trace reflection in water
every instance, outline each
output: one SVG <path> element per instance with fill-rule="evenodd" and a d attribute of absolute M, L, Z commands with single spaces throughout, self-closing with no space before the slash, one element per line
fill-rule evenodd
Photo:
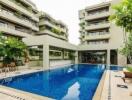
<path fill-rule="evenodd" d="M 75 70 L 71 68 L 69 68 L 68 71 L 69 74 L 71 72 Z"/>
<path fill-rule="evenodd" d="M 80 92 L 79 90 L 80 86 L 78 82 L 77 82 L 71 86 L 68 90 L 67 94 L 61 99 L 63 100 L 79 100 L 79 96 Z"/>

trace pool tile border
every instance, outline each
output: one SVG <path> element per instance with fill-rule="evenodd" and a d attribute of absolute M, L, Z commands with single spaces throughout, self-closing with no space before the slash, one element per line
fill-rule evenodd
<path fill-rule="evenodd" d="M 105 70 L 98 85 L 93 97 L 92 100 L 101 100 L 102 93 L 104 85 L 104 83 L 106 79 L 107 70 Z"/>
<path fill-rule="evenodd" d="M 3 86 L 0 85 L 0 94 L 6 95 L 6 96 L 11 98 L 15 100 L 54 100 L 54 99 L 42 96 L 41 96 L 27 92 L 15 89 L 9 87 Z M 6 100 L 5 98 L 4 100 Z"/>

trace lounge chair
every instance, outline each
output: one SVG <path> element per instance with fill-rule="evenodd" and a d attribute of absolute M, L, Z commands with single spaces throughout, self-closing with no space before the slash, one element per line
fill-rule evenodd
<path fill-rule="evenodd" d="M 0 63 L 0 73 L 4 72 L 3 71 L 3 63 Z"/>
<path fill-rule="evenodd" d="M 0 69 L 0 73 L 2 73 L 2 69 Z"/>
<path fill-rule="evenodd" d="M 124 67 L 123 72 L 125 76 L 123 78 L 124 83 L 126 80 L 131 80 L 132 78 L 132 72 L 130 71 L 126 68 L 125 69 Z"/>
<path fill-rule="evenodd" d="M 15 62 L 11 62 L 9 65 L 10 71 L 16 71 L 16 66 Z"/>

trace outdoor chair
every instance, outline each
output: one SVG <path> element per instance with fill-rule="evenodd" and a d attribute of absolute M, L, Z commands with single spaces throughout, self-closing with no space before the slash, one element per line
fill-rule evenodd
<path fill-rule="evenodd" d="M 0 73 L 2 73 L 2 69 L 0 67 Z"/>
<path fill-rule="evenodd" d="M 126 82 L 126 80 L 132 80 L 132 72 L 131 72 L 125 68 L 124 70 L 123 68 L 123 72 L 125 76 L 123 77 L 123 81 Z"/>
<path fill-rule="evenodd" d="M 8 66 L 10 65 L 8 64 L 3 64 L 2 71 L 3 72 L 9 72 L 10 70 Z"/>
<path fill-rule="evenodd" d="M 0 63 L 0 73 L 4 72 L 3 71 L 3 63 Z"/>
<path fill-rule="evenodd" d="M 11 63 L 7 65 L 9 69 L 9 71 L 15 71 L 16 70 L 16 66 L 15 62 L 11 62 Z"/>
<path fill-rule="evenodd" d="M 17 71 L 15 70 L 17 69 L 16 66 L 15 62 L 11 62 L 10 64 L 6 64 L 0 63 L 0 73 L 5 72 Z"/>

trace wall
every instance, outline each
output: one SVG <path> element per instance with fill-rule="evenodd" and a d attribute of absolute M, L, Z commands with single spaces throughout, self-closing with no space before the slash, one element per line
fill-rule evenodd
<path fill-rule="evenodd" d="M 31 61 L 28 63 L 29 67 L 42 67 L 43 65 L 43 61 Z"/>
<path fill-rule="evenodd" d="M 75 63 L 71 60 L 51 60 L 50 63 L 50 69 L 58 68 L 59 67 L 63 67 L 67 65 L 69 65 Z"/>

